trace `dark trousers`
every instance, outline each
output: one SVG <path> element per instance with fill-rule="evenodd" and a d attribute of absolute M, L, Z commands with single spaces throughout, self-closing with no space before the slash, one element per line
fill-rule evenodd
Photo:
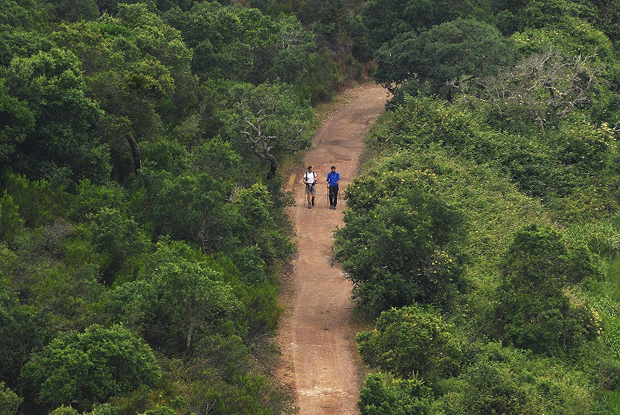
<path fill-rule="evenodd" d="M 335 207 L 337 203 L 337 199 L 338 195 L 339 187 L 338 185 L 330 185 L 329 188 L 329 196 L 330 206 L 334 206 Z"/>

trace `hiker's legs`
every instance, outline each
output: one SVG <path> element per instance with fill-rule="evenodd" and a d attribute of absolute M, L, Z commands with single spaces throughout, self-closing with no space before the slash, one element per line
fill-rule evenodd
<path fill-rule="evenodd" d="M 314 205 L 314 200 L 316 192 L 316 190 L 315 185 L 311 184 L 306 184 L 306 189 L 307 205 L 310 209 L 312 205 L 313 207 Z"/>
<path fill-rule="evenodd" d="M 329 189 L 329 193 L 330 207 L 335 207 L 337 203 L 338 186 L 331 186 L 330 184 Z"/>

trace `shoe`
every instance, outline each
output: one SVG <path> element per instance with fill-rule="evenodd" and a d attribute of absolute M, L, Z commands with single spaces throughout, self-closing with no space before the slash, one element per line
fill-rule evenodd
<path fill-rule="evenodd" d="M 311 209 L 313 207 L 310 205 L 308 205 L 308 209 Z"/>

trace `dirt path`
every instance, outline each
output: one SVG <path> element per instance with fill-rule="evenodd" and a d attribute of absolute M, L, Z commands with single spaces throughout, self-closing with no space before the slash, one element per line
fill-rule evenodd
<path fill-rule="evenodd" d="M 318 175 L 316 203 L 313 209 L 307 209 L 304 202 L 303 167 L 289 180 L 289 187 L 293 192 L 297 204 L 289 210 L 289 214 L 296 228 L 298 256 L 294 261 L 289 293 L 285 298 L 286 312 L 282 319 L 278 342 L 283 353 L 283 363 L 278 376 L 295 390 L 299 415 L 348 415 L 359 414 L 356 404 L 359 396 L 360 382 L 351 332 L 348 328 L 351 305 L 351 284 L 344 276 L 340 267 L 331 263 L 332 233 L 337 226 L 341 225 L 344 200 L 340 199 L 336 211 L 329 209 L 325 180 L 331 165 L 335 165 L 341 176 L 341 195 L 355 173 L 366 133 L 383 111 L 387 95 L 386 90 L 378 86 L 361 86 L 352 91 L 350 101 L 343 107 L 323 122 L 314 139 L 314 147 L 306 154 L 305 165 L 313 165 Z"/>

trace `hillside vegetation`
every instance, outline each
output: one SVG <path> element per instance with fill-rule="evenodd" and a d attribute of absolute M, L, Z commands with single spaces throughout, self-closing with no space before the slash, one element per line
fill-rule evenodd
<path fill-rule="evenodd" d="M 618 244 L 620 233 L 618 122 L 618 2 L 543 0 L 511 2 L 435 2 L 370 0 L 361 12 L 367 35 L 361 39 L 376 59 L 375 79 L 393 92 L 386 114 L 367 139 L 367 151 L 358 176 L 346 192 L 345 226 L 337 231 L 335 255 L 353 283 L 358 308 L 372 323 L 356 337 L 363 361 L 371 368 L 359 404 L 362 414 L 620 414 L 620 373 Z"/>
<path fill-rule="evenodd" d="M 393 94 L 386 115 L 371 133 L 359 176 L 348 189 L 345 224 L 336 234 L 335 256 L 352 281 L 359 311 L 368 318 L 368 328 L 357 336 L 362 361 L 370 368 L 359 402 L 362 415 L 459 414 L 620 414 L 620 220 L 618 135 L 620 124 L 620 0 L 424 0 L 258 0 L 236 1 L 158 0 L 0 0 L 0 415 L 99 415 L 280 414 L 294 412 L 291 395 L 271 377 L 276 351 L 271 339 L 279 321 L 278 274 L 296 249 L 284 210 L 291 200 L 282 188 L 281 170 L 310 145 L 316 123 L 314 107 L 368 71 Z"/>

